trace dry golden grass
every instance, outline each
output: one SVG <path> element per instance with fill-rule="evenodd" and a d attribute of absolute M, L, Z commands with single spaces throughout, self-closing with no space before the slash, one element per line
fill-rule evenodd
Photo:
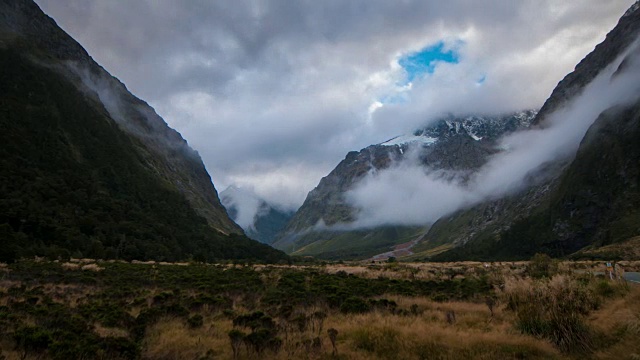
<path fill-rule="evenodd" d="M 425 297 L 385 295 L 386 299 L 395 301 L 401 310 L 415 309 L 414 313 L 400 315 L 385 311 L 375 311 L 359 315 L 348 315 L 329 310 L 321 333 L 311 331 L 280 333 L 284 345 L 278 353 L 268 350 L 256 355 L 242 344 L 239 359 L 511 359 L 570 359 L 569 355 L 563 354 L 548 341 L 522 334 L 514 327 L 517 318 L 514 313 L 505 309 L 505 304 L 495 304 L 493 317 L 482 297 L 475 302 L 435 302 Z M 194 329 L 190 328 L 184 319 L 167 317 L 148 327 L 142 345 L 142 359 L 233 359 L 233 354 L 228 333 L 233 329 L 232 321 L 216 312 L 203 311 L 204 326 Z M 525 289 L 535 286 L 534 281 L 520 278 L 527 266 L 528 262 L 507 262 L 495 263 L 464 262 L 440 264 L 424 263 L 331 265 L 313 268 L 331 273 L 342 271 L 359 276 L 376 278 L 380 276 L 403 279 L 431 279 L 450 278 L 452 274 L 462 277 L 486 274 L 499 280 L 507 290 L 519 287 Z M 640 286 L 630 286 L 630 294 L 609 299 L 587 318 L 587 325 L 599 335 L 596 346 L 599 350 L 587 357 L 599 359 L 640 359 Z M 45 284 L 42 290 L 55 301 L 75 307 L 98 290 L 94 287 L 81 285 Z M 602 271 L 602 261 L 561 262 L 559 269 L 563 275 L 551 281 L 550 286 L 560 286 L 570 273 L 579 270 L 586 272 Z M 125 330 L 94 324 L 96 333 L 105 337 L 131 336 Z M 326 331 L 330 328 L 338 329 L 337 344 L 338 356 L 332 356 L 332 346 Z M 250 312 L 244 305 L 247 299 L 239 296 L 232 299 L 237 313 Z M 261 276 L 265 283 L 278 282 L 278 273 L 264 271 Z M 21 284 L 0 279 L 0 292 Z M 0 344 L 7 359 L 18 359 L 18 354 L 10 351 Z M 625 270 L 640 266 L 640 262 L 624 262 Z M 320 347 L 311 346 L 312 340 L 319 335 Z M 79 266 L 96 263 L 78 261 L 70 264 Z M 447 320 L 447 313 L 455 313 L 455 321 Z M 158 290 L 149 288 L 148 301 Z M 130 313 L 135 317 L 141 308 L 135 308 Z M 255 266 L 256 270 L 261 271 L 269 266 Z M 27 324 L 35 323 L 35 319 L 28 319 Z M 239 329 L 248 334 L 249 329 Z"/>
<path fill-rule="evenodd" d="M 94 332 L 100 336 L 101 337 L 127 337 L 129 336 L 129 332 L 127 330 L 119 328 L 109 327 L 105 327 L 98 323 L 95 323 L 93 327 L 94 328 Z"/>
<path fill-rule="evenodd" d="M 613 254 L 620 258 L 627 259 L 636 259 L 640 258 L 640 236 L 638 236 L 619 243 L 608 245 L 602 247 L 594 248 L 590 248 L 582 250 L 578 253 L 585 255 L 595 256 L 602 255 Z"/>
<path fill-rule="evenodd" d="M 239 359 L 331 359 L 332 348 L 326 329 L 333 328 L 338 329 L 337 348 L 340 359 L 463 359 L 467 358 L 488 359 L 512 359 L 521 358 L 538 359 L 561 358 L 561 354 L 548 342 L 516 333 L 511 326 L 512 316 L 497 308 L 492 318 L 485 304 L 461 302 L 436 303 L 425 298 L 394 296 L 388 298 L 397 302 L 399 308 L 407 308 L 415 304 L 419 310 L 417 315 L 400 315 L 376 311 L 359 315 L 347 315 L 339 313 L 330 313 L 320 334 L 321 347 L 311 347 L 311 340 L 319 334 L 310 330 L 303 333 L 287 333 L 281 352 L 277 353 L 266 350 L 260 354 L 254 354 L 242 345 Z M 149 359 L 203 358 L 208 352 L 213 358 L 232 359 L 232 353 L 228 333 L 233 328 L 230 321 L 221 317 L 208 317 L 201 329 L 189 329 L 183 320 L 168 318 L 152 326 L 147 332 L 144 342 L 143 357 Z M 451 310 L 456 314 L 456 321 L 450 324 L 444 315 Z"/>
<path fill-rule="evenodd" d="M 142 358 L 147 359 L 170 360 L 177 359 L 197 359 L 207 356 L 208 351 L 211 357 L 222 358 L 228 359 L 232 357 L 227 332 L 232 329 L 229 321 L 218 321 L 214 323 L 210 319 L 206 319 L 203 326 L 197 329 L 192 329 L 188 328 L 184 320 L 173 318 L 165 318 L 149 328 L 146 333 L 145 339 L 143 343 L 143 347 Z"/>
<path fill-rule="evenodd" d="M 505 304 L 495 304 L 493 317 L 482 298 L 475 302 L 435 302 L 425 297 L 385 296 L 386 299 L 395 301 L 400 309 L 415 309 L 412 315 L 400 315 L 385 311 L 376 311 L 358 315 L 329 312 L 322 333 L 312 332 L 280 334 L 284 341 L 281 351 L 277 353 L 267 350 L 259 354 L 253 353 L 243 344 L 240 348 L 239 359 L 506 359 L 569 359 L 573 356 L 562 353 L 547 340 L 521 334 L 515 327 L 516 313 L 505 310 Z M 149 359 L 206 358 L 208 351 L 210 358 L 233 359 L 228 333 L 233 327 L 229 319 L 219 316 L 205 317 L 205 325 L 199 329 L 189 329 L 183 320 L 168 319 L 153 326 L 147 333 L 144 343 L 144 357 Z M 600 359 L 634 358 L 640 351 L 637 339 L 640 334 L 640 287 L 632 287 L 630 295 L 609 299 L 586 320 L 596 335 L 598 351 L 588 356 Z M 525 267 L 527 263 L 499 263 L 486 265 L 482 263 L 457 263 L 456 268 L 465 271 L 492 271 L 501 276 Z M 326 266 L 328 272 L 344 271 L 362 276 L 370 276 L 395 269 L 372 270 L 365 266 Z M 537 285 L 533 280 L 520 278 L 503 280 L 506 289 L 521 288 L 525 290 Z M 582 262 L 562 265 L 561 272 L 568 274 L 576 269 L 595 269 L 602 266 L 601 262 Z M 570 279 L 567 275 L 560 275 L 549 281 L 547 286 L 551 289 L 564 287 Z M 334 357 L 327 331 L 330 327 L 338 330 L 337 343 L 338 355 Z M 409 264 L 425 271 L 443 269 L 433 265 Z M 311 347 L 311 340 L 320 334 L 320 347 Z M 455 313 L 455 320 L 447 319 L 447 313 Z"/>
<path fill-rule="evenodd" d="M 598 351 L 594 354 L 593 358 L 598 359 L 640 359 L 640 316 L 640 286 L 633 285 L 631 288 L 630 294 L 625 297 L 611 301 L 605 306 L 590 317 L 589 322 L 592 327 L 604 335 L 602 345 L 605 349 Z"/>

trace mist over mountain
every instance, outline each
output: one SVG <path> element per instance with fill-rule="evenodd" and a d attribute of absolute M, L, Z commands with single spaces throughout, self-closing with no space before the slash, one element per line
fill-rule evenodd
<path fill-rule="evenodd" d="M 125 60 L 150 84 L 132 86 L 153 95 L 156 108 L 192 134 L 204 158 L 152 108 L 91 58 L 85 49 L 30 1 L 9 0 L 0 4 L 0 78 L 1 171 L 0 236 L 9 240 L 2 256 L 7 259 L 28 256 L 206 260 L 252 258 L 273 261 L 286 259 L 283 253 L 246 238 L 244 234 L 290 253 L 328 258 L 366 258 L 399 250 L 412 259 L 505 259 L 526 257 L 538 251 L 564 257 L 586 248 L 613 244 L 638 234 L 637 107 L 640 93 L 638 63 L 639 5 L 632 5 L 605 39 L 568 74 L 542 104 L 555 79 L 597 42 L 627 0 L 581 6 L 567 3 L 560 18 L 556 5 L 521 2 L 463 6 L 403 4 L 391 21 L 395 26 L 370 27 L 370 21 L 347 22 L 335 33 L 333 19 L 317 17 L 316 27 L 279 18 L 281 9 L 298 10 L 308 20 L 325 10 L 312 4 L 279 6 L 267 1 L 258 13 L 246 3 L 223 8 L 215 4 L 189 4 L 178 14 L 166 3 L 149 5 L 149 18 L 133 24 L 131 15 L 145 9 L 133 4 L 130 15 L 119 6 L 90 2 L 80 7 L 41 0 L 73 29 L 88 29 L 87 43 L 122 74 Z M 219 197 L 202 158 L 225 187 L 234 183 Z M 327 172 L 293 215 L 286 210 L 296 208 L 311 183 Z M 115 27 L 94 16 L 102 11 L 112 19 L 128 18 Z M 362 7 L 373 14 L 386 14 L 389 8 L 375 3 Z M 160 29 L 152 31 L 161 17 L 176 34 Z M 199 24 L 184 42 L 184 24 Z M 358 148 L 328 172 L 346 150 Z M 164 77 L 175 80 L 175 86 L 153 80 Z M 478 15 L 479 6 L 498 11 Z M 532 8 L 542 21 L 530 21 Z M 90 26 L 102 23 L 103 33 Z M 245 22 L 250 30 L 235 26 Z M 157 50 L 165 45 L 174 51 Z"/>
<path fill-rule="evenodd" d="M 454 121 L 443 119 L 427 128 L 350 154 L 310 193 L 275 245 L 289 252 L 331 257 L 361 257 L 403 242 L 411 242 L 414 251 L 428 257 L 450 249 L 454 259 L 526 257 L 538 251 L 545 251 L 554 255 L 565 255 L 592 244 L 602 245 L 627 239 L 640 231 L 634 223 L 634 211 L 627 211 L 635 206 L 634 185 L 609 188 L 609 183 L 635 184 L 636 162 L 627 161 L 612 173 L 592 175 L 585 179 L 575 175 L 576 169 L 588 168 L 580 154 L 590 153 L 595 131 L 613 124 L 619 112 L 621 121 L 632 127 L 634 123 L 633 109 L 640 96 L 638 61 L 638 5 L 629 9 L 603 42 L 560 82 L 540 111 L 510 116 L 522 119 L 517 126 L 504 126 L 489 136 L 471 128 L 504 122 L 504 118 L 478 117 L 478 121 L 465 123 L 465 115 Z M 589 199 L 599 198 L 597 194 L 586 195 L 577 187 L 563 188 L 565 183 L 590 181 L 607 178 L 597 185 L 598 193 L 610 191 L 616 205 L 591 206 L 586 198 L 579 201 L 561 196 L 568 188 Z M 611 134 L 602 136 L 601 142 L 612 141 L 618 145 L 612 149 L 600 148 L 603 157 L 621 146 L 633 131 L 627 134 L 611 129 Z M 603 220 L 592 213 L 601 214 L 615 224 L 615 231 L 606 229 Z M 412 229 L 393 235 L 379 233 L 380 229 Z M 559 213 L 558 205 L 565 214 L 556 220 Z M 635 149 L 627 149 L 631 158 Z M 383 242 L 373 233 L 387 239 Z M 447 131 L 456 136 L 446 137 Z M 355 243 L 359 251 L 352 251 Z M 568 215 L 571 220 L 560 220 Z M 512 243 L 505 244 L 507 236 Z M 449 259 L 445 253 L 440 258 Z"/>
<path fill-rule="evenodd" d="M 31 1 L 11 0 L 0 2 L 0 61 L 3 70 L 0 74 L 0 137 L 1 149 L 0 186 L 3 195 L 0 201 L 0 226 L 4 243 L 3 255 L 10 260 L 20 256 L 79 257 L 173 260 L 196 258 L 203 260 L 251 258 L 275 261 L 284 258 L 284 254 L 246 238 L 240 227 L 231 220 L 220 202 L 216 191 L 198 153 L 191 148 L 178 132 L 170 128 L 148 104 L 131 94 L 124 85 L 98 65 L 80 45 L 62 30 Z"/>
<path fill-rule="evenodd" d="M 252 189 L 240 188 L 231 186 L 220 193 L 220 200 L 227 210 L 231 218 L 244 230 L 248 237 L 259 241 L 268 244 L 272 243 L 278 233 L 282 230 L 293 214 L 295 212 L 271 205 L 257 195 Z"/>
<path fill-rule="evenodd" d="M 566 256 L 587 247 L 596 247 L 622 242 L 640 233 L 639 218 L 637 214 L 639 177 L 637 135 L 639 130 L 638 103 L 640 92 L 638 85 L 638 36 L 640 32 L 640 13 L 637 2 L 625 14 L 603 42 L 560 82 L 534 122 L 544 131 L 554 128 L 572 130 L 564 135 L 568 158 L 557 157 L 555 162 L 543 164 L 543 170 L 546 176 L 535 185 L 503 198 L 483 203 L 439 220 L 416 249 L 428 255 L 430 249 L 446 244 L 454 244 L 454 248 L 435 259 L 456 259 L 465 258 L 486 259 L 512 257 L 524 258 L 541 251 L 557 256 Z"/>
<path fill-rule="evenodd" d="M 431 224 L 444 214 L 455 211 L 458 207 L 472 200 L 470 194 L 457 192 L 456 184 L 467 183 L 474 171 L 483 166 L 491 156 L 501 151 L 497 141 L 501 136 L 529 126 L 537 111 L 528 110 L 499 116 L 448 116 L 440 119 L 410 135 L 399 136 L 380 144 L 370 146 L 358 152 L 352 152 L 314 189 L 274 243 L 276 247 L 302 254 L 323 254 L 328 251 L 331 257 L 370 255 L 385 249 L 391 245 L 411 241 L 423 235 Z M 427 176 L 431 176 L 434 180 L 428 182 Z"/>

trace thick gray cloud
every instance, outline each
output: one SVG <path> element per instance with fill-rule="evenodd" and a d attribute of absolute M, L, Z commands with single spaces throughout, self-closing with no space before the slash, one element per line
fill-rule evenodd
<path fill-rule="evenodd" d="M 412 130 L 442 112 L 497 112 L 539 107 L 558 81 L 601 40 L 633 0 L 620 0 L 426 1 L 263 1 L 259 0 L 233 1 L 112 0 L 36 0 L 38 4 L 89 51 L 95 59 L 139 96 L 147 101 L 199 151 L 218 189 L 231 185 L 251 187 L 264 199 L 292 208 L 300 205 L 307 192 L 343 158 L 346 153 Z M 398 57 L 440 41 L 458 48 L 459 64 L 439 64 L 432 74 L 405 87 Z M 399 98 L 403 100 L 385 103 L 384 99 Z"/>
<path fill-rule="evenodd" d="M 431 223 L 456 210 L 492 198 L 498 198 L 517 190 L 526 183 L 525 178 L 534 174 L 545 165 L 555 160 L 569 158 L 574 155 L 590 126 L 606 110 L 619 105 L 628 105 L 637 101 L 640 96 L 640 40 L 632 44 L 626 52 L 604 69 L 579 95 L 547 117 L 545 128 L 520 131 L 503 138 L 499 146 L 505 150 L 490 158 L 488 162 L 465 183 L 456 181 L 454 176 L 438 171 L 431 171 L 418 163 L 416 154 L 388 169 L 376 173 L 372 173 L 346 195 L 353 207 L 360 209 L 357 222 L 346 225 L 341 224 L 338 228 L 351 228 L 372 227 L 385 224 L 420 225 Z M 617 72 L 624 59 L 628 65 L 621 72 Z"/>

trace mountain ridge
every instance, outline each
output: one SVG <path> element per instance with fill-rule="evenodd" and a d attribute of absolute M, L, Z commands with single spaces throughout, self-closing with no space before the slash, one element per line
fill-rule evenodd
<path fill-rule="evenodd" d="M 202 216 L 216 229 L 226 234 L 233 233 L 241 234 L 243 230 L 230 220 L 219 200 L 217 192 L 197 152 L 189 147 L 187 143 L 178 132 L 168 126 L 147 103 L 130 93 L 122 82 L 108 73 L 103 67 L 96 63 L 81 45 L 58 27 L 54 20 L 43 13 L 35 3 L 28 1 L 7 0 L 2 7 L 4 16 L 2 26 L 3 34 L 14 34 L 14 37 L 3 35 L 1 45 L 22 48 L 39 62 L 73 79 L 87 91 L 97 102 L 102 104 L 109 113 L 128 133 L 139 138 L 147 147 L 147 151 L 155 152 L 156 157 L 163 158 L 163 164 L 153 164 L 164 168 L 161 172 L 168 180 L 178 184 L 180 189 L 197 211 Z M 187 156 L 182 159 L 178 151 Z"/>
<path fill-rule="evenodd" d="M 11 261 L 22 257 L 45 256 L 53 258 L 83 257 L 174 261 L 183 260 L 212 261 L 227 259 L 242 259 L 272 262 L 287 261 L 286 254 L 244 237 L 241 229 L 228 217 L 199 155 L 144 102 L 127 91 L 125 86 L 95 62 L 82 47 L 62 30 L 31 1 L 8 0 L 0 3 L 0 59 L 0 125 L 4 128 L 0 135 L 0 191 L 0 236 L 3 240 L 0 261 Z"/>
<path fill-rule="evenodd" d="M 460 116 L 448 115 L 435 121 L 430 125 L 416 131 L 410 136 L 396 137 L 385 142 L 367 147 L 358 152 L 349 152 L 330 174 L 323 178 L 315 189 L 310 192 L 304 203 L 292 218 L 274 243 L 275 247 L 298 254 L 310 254 L 311 249 L 317 248 L 322 250 L 313 250 L 313 255 L 320 255 L 326 250 L 319 243 L 334 244 L 328 252 L 336 254 L 342 248 L 353 248 L 354 244 L 358 244 L 359 251 L 349 251 L 350 256 L 363 257 L 375 255 L 377 251 L 384 252 L 391 246 L 413 240 L 423 235 L 428 228 L 427 222 L 414 226 L 381 226 L 377 229 L 370 230 L 355 228 L 347 229 L 357 220 L 358 210 L 349 203 L 345 196 L 350 191 L 371 172 L 381 171 L 405 159 L 413 149 L 417 149 L 419 154 L 419 162 L 426 168 L 448 172 L 464 179 L 470 169 L 476 169 L 483 165 L 488 157 L 498 151 L 496 140 L 499 135 L 512 132 L 529 126 L 537 111 L 526 110 L 497 116 Z M 366 249 L 366 238 L 377 238 L 375 249 Z"/>
<path fill-rule="evenodd" d="M 555 256 L 566 256 L 588 245 L 601 246 L 640 234 L 640 228 L 633 224 L 640 223 L 633 208 L 639 206 L 634 190 L 638 186 L 634 181 L 637 164 L 622 161 L 620 153 L 627 152 L 632 160 L 637 151 L 631 143 L 631 134 L 635 134 L 634 104 L 627 108 L 611 109 L 604 108 L 601 116 L 593 115 L 591 128 L 586 128 L 582 143 L 576 145 L 576 153 L 561 153 L 525 173 L 521 183 L 438 219 L 415 240 L 410 259 L 459 260 L 475 259 L 480 260 L 526 258 L 537 252 L 545 252 Z M 346 255 L 336 252 L 336 244 L 329 248 L 318 245 L 342 237 L 326 233 L 326 225 L 355 222 L 358 214 L 341 198 L 360 178 L 387 168 L 402 157 L 407 142 L 417 147 L 437 149 L 419 159 L 437 169 L 463 171 L 454 175 L 463 185 L 488 158 L 504 149 L 472 147 L 473 151 L 455 152 L 469 144 L 482 143 L 483 135 L 461 126 L 462 118 L 455 127 L 444 119 L 426 131 L 418 131 L 349 154 L 310 194 L 274 245 L 286 251 L 318 256 L 330 253 L 338 257 Z M 629 50 L 640 35 L 640 2 L 636 2 L 620 19 L 604 40 L 558 83 L 540 110 L 526 125 L 536 131 L 543 131 L 558 123 L 565 105 L 589 107 L 590 103 L 572 104 L 572 100 L 580 98 L 601 72 Z M 613 83 L 616 76 L 637 65 L 634 54 L 627 54 L 610 78 L 602 81 Z M 363 233 L 340 239 L 347 248 L 348 243 L 372 235 Z M 590 164 L 599 164 L 610 172 L 589 173 Z M 626 132 L 619 131 L 612 117 L 628 124 Z M 598 156 L 616 159 L 617 167 L 602 163 Z M 449 147 L 441 146 L 440 137 L 449 135 Z M 381 242 L 388 248 L 399 243 L 377 239 Z M 600 145 L 595 141 L 593 133 L 601 134 Z M 603 183 L 611 181 L 614 189 L 608 189 Z M 592 184 L 591 179 L 600 179 L 601 183 Z M 581 194 L 580 188 L 593 190 Z M 603 199 L 601 194 L 608 194 L 610 200 Z M 389 150 L 384 152 L 380 146 L 387 146 Z M 358 166 L 346 166 L 360 161 Z M 598 147 L 598 151 L 591 150 L 590 146 Z M 591 116 L 588 111 L 583 116 Z M 367 245 L 362 241 L 361 248 Z"/>
<path fill-rule="evenodd" d="M 606 210 L 602 199 L 597 200 L 601 205 L 595 207 L 588 204 L 598 198 L 598 192 L 610 195 L 604 203 L 620 201 L 619 197 L 626 198 L 626 206 L 638 206 L 633 196 L 627 196 L 621 187 L 612 191 L 601 183 L 596 193 L 578 195 L 580 189 L 593 180 L 583 169 L 592 169 L 602 156 L 620 157 L 612 152 L 623 146 L 631 159 L 638 150 L 628 143 L 637 129 L 631 126 L 624 132 L 610 130 L 606 137 L 610 145 L 599 147 L 598 151 L 588 150 L 598 128 L 602 128 L 605 122 L 615 129 L 615 118 L 633 123 L 633 116 L 612 116 L 619 110 L 618 106 L 603 112 L 589 128 L 574 157 L 548 165 L 547 179 L 517 194 L 480 204 L 474 207 L 443 218 L 435 224 L 417 248 L 425 253 L 437 244 L 454 242 L 462 246 L 435 256 L 433 260 L 472 259 L 487 260 L 511 257 L 525 258 L 537 252 L 545 252 L 555 256 L 566 256 L 589 245 L 602 246 L 612 242 L 624 240 L 622 236 L 612 237 L 605 233 L 613 231 L 613 226 L 602 221 L 599 217 L 605 218 L 610 222 L 623 222 L 628 225 L 617 224 L 629 238 L 640 232 L 640 228 L 633 231 L 633 211 L 625 215 L 619 210 Z M 581 94 L 586 86 L 607 66 L 636 42 L 640 34 L 640 13 L 637 1 L 619 21 L 617 26 L 608 33 L 604 41 L 600 44 L 576 66 L 575 70 L 560 81 L 534 121 L 534 126 L 547 127 L 549 116 L 569 100 Z M 628 163 L 608 174 L 610 181 L 619 181 L 621 173 L 637 173 L 637 163 Z M 630 66 L 630 54 L 613 73 L 612 81 L 625 66 Z M 590 207 L 601 214 L 593 218 L 581 212 Z M 584 153 L 591 153 L 589 162 L 584 160 Z M 584 222 L 581 226 L 575 222 L 582 217 Z M 619 140 L 611 141 L 614 133 Z M 621 110 L 621 115 L 632 110 Z M 629 109 L 638 106 L 631 104 Z M 603 165 L 602 169 L 612 168 Z"/>

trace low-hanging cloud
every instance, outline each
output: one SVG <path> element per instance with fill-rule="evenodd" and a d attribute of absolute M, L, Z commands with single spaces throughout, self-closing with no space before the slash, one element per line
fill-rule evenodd
<path fill-rule="evenodd" d="M 633 0 L 522 0 L 518 1 L 414 0 L 395 2 L 372 0 L 328 1 L 207 1 L 140 0 L 132 2 L 89 0 L 36 0 L 38 4 L 87 49 L 98 62 L 124 82 L 134 93 L 147 101 L 199 151 L 216 186 L 222 189 L 229 185 L 253 186 L 258 194 L 292 210 L 301 204 L 307 193 L 349 152 L 413 130 L 438 113 L 455 109 L 470 112 L 514 111 L 539 107 L 559 79 L 599 42 Z M 448 44 L 461 42 L 458 64 L 439 63 L 432 74 L 398 90 L 397 82 L 404 76 L 397 60 L 403 55 L 442 41 Z M 403 102 L 371 106 L 394 96 L 402 98 Z M 478 79 L 486 79 L 479 87 Z"/>
<path fill-rule="evenodd" d="M 350 229 L 393 224 L 406 225 L 426 225 L 454 211 L 487 199 L 498 198 L 521 189 L 527 182 L 527 178 L 546 164 L 559 160 L 571 158 L 577 150 L 588 129 L 602 112 L 614 106 L 630 104 L 640 98 L 640 61 L 638 41 L 623 54 L 602 71 L 579 95 L 546 118 L 545 128 L 535 128 L 514 133 L 503 138 L 499 144 L 503 151 L 491 157 L 487 163 L 467 181 L 451 180 L 440 171 L 427 170 L 411 157 L 385 170 L 370 174 L 346 195 L 346 199 L 359 211 L 357 221 L 349 225 Z M 623 70 L 619 67 L 624 59 L 626 63 Z"/>
<path fill-rule="evenodd" d="M 243 230 L 248 231 L 255 230 L 255 219 L 265 213 L 266 209 L 262 206 L 263 202 L 257 196 L 253 190 L 248 188 L 229 187 L 220 193 L 221 203 L 228 209 L 234 208 L 235 212 L 233 219 Z"/>

